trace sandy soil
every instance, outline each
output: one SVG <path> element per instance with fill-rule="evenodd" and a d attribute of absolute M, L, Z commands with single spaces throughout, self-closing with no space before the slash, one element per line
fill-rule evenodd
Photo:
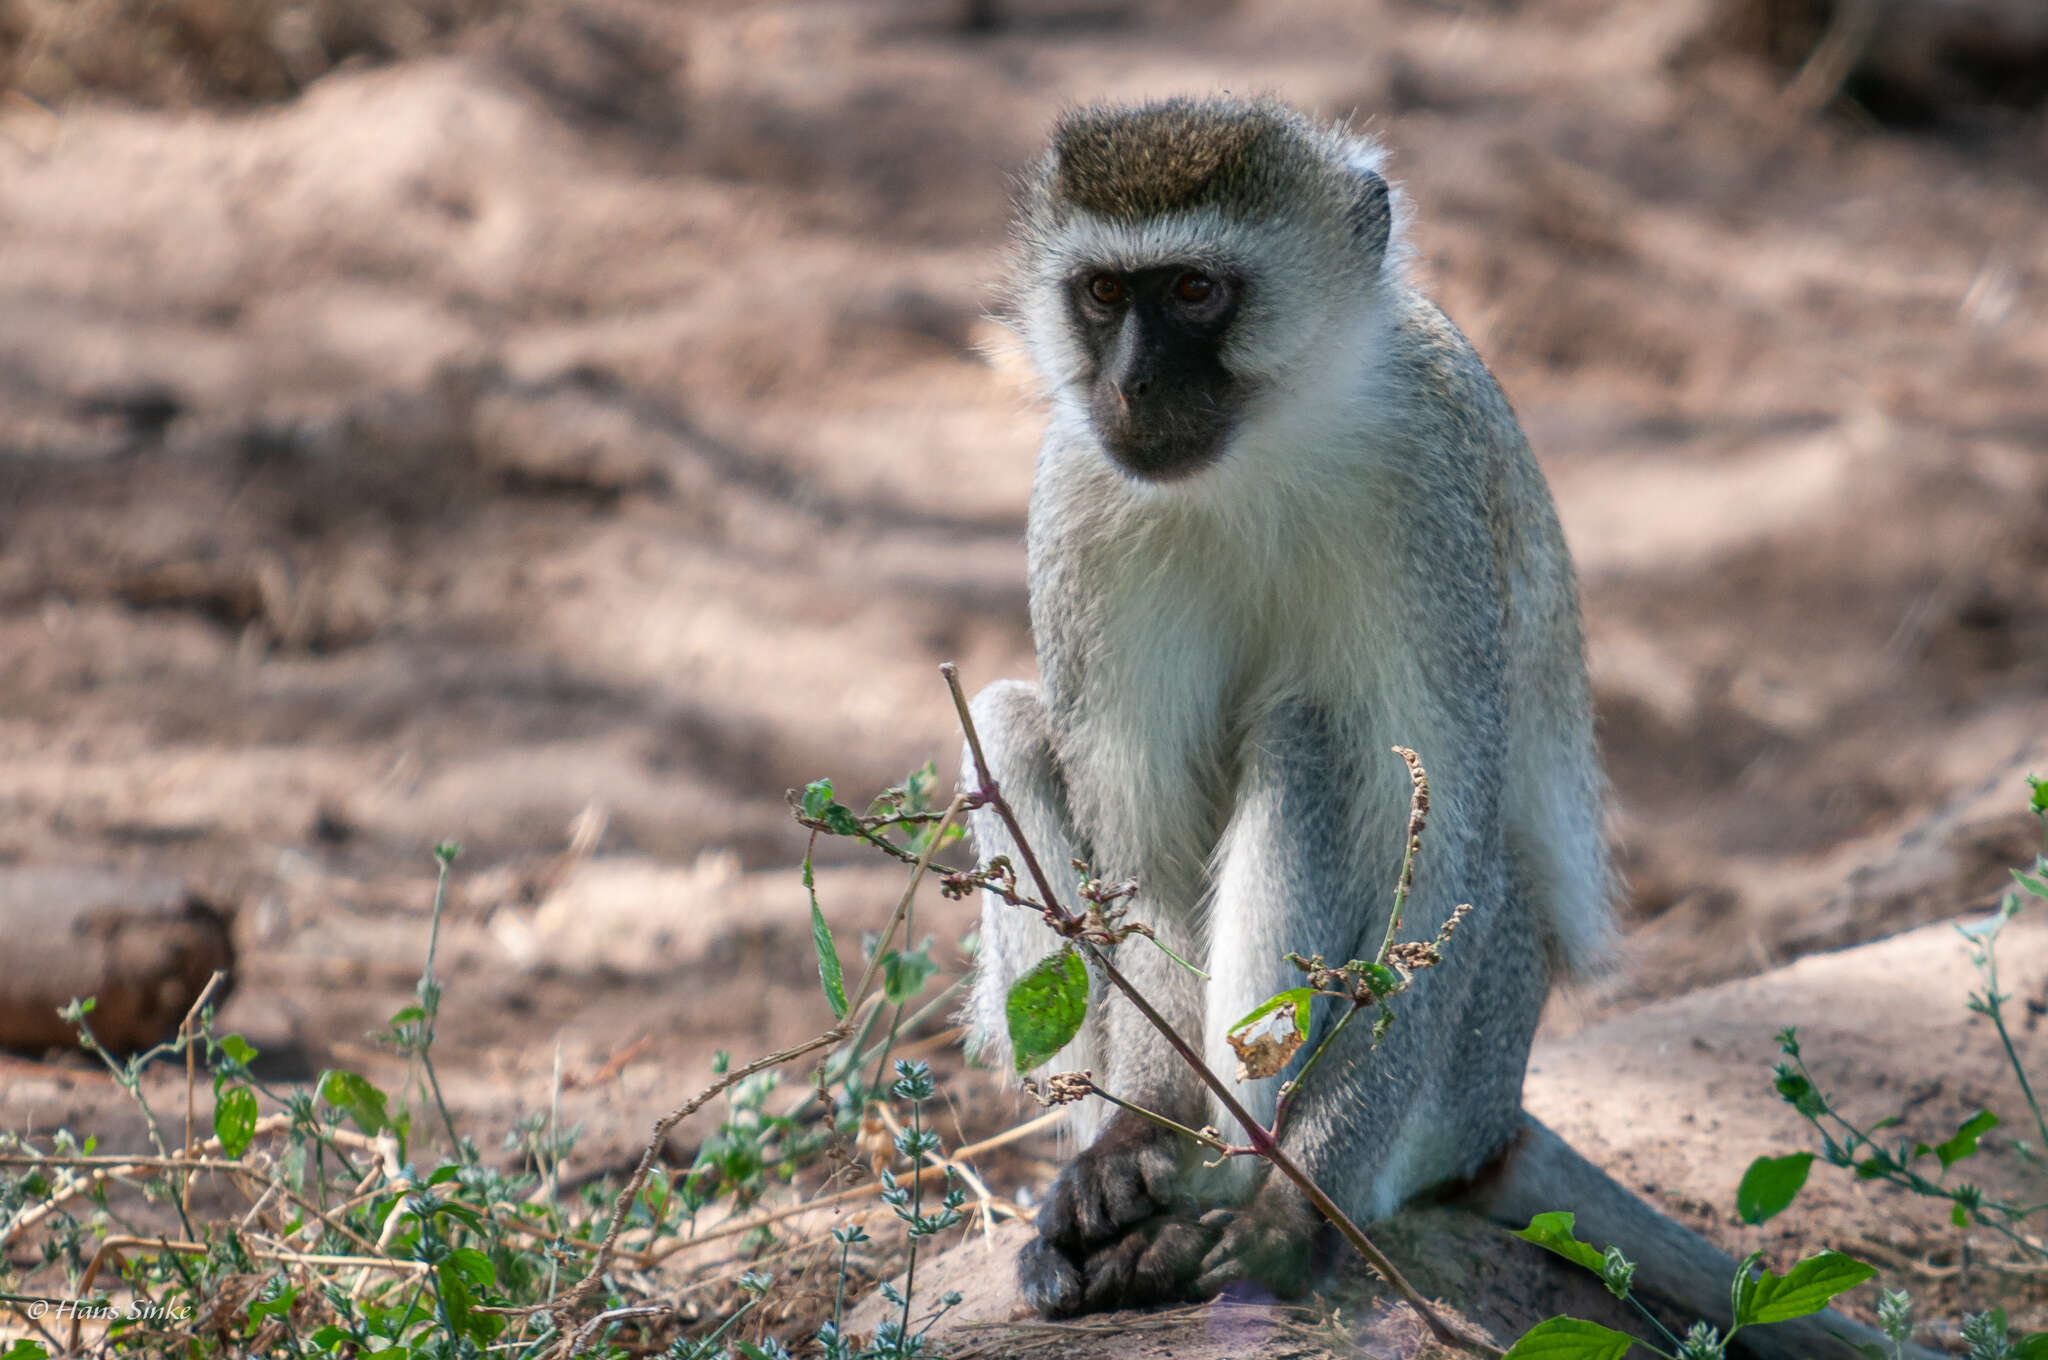
<path fill-rule="evenodd" d="M 989 33 L 914 0 L 751 7 L 562 0 L 469 28 L 391 65 L 346 62 L 286 104 L 149 110 L 106 99 L 0 105 L 0 861 L 170 871 L 235 911 L 244 972 L 223 1021 L 260 1044 L 280 1078 L 336 1064 L 396 1074 L 362 1036 L 412 996 L 439 839 L 465 845 L 443 960 L 449 991 L 439 1049 L 457 1107 L 486 1128 L 547 1104 L 560 1065 L 591 1171 L 617 1163 L 656 1114 L 705 1078 L 713 1049 L 764 1051 L 822 1026 L 783 791 L 825 773 L 864 791 L 955 746 L 936 662 L 956 659 L 971 683 L 1030 671 L 1020 536 L 1037 424 L 1020 370 L 986 320 L 1004 236 L 1006 181 L 1067 99 L 1262 87 L 1381 131 L 1416 202 L 1422 276 L 1499 373 L 1547 467 L 1579 563 L 1632 930 L 1615 980 L 1557 1004 L 1530 1100 L 1566 1100 L 1557 1055 L 1639 1005 L 1984 906 L 2033 844 L 2021 774 L 2048 769 L 2048 134 L 2037 110 L 1912 131 L 1874 126 L 1851 107 L 1793 119 L 1773 102 L 1785 72 L 1703 41 L 1709 7 L 1547 0 L 1509 9 L 1413 4 L 1015 4 Z M 0 1104 L 8 1128 L 134 1130 L 110 1087 L 68 1062 L 8 1061 Z M 1657 1138 L 1611 1149 L 1638 1182 L 1725 1211 L 1733 1185 L 1681 1117 L 1649 1107 Z M 1774 1011 L 1720 989 L 1685 1003 L 1763 1057 L 1668 1108 L 1692 1113 L 1762 1091 Z M 820 881 L 844 932 L 881 920 L 897 878 L 842 853 Z M 958 1083 L 963 1135 L 998 1127 L 1017 1107 L 982 1080 Z M 932 895 L 925 925 L 950 940 L 968 915 Z M 560 858 L 578 822 L 603 829 L 595 858 Z M 1882 1215 L 1853 1205 L 1822 1224 L 1867 1236 Z M 1864 1092 L 1882 1106 L 1911 1080 L 1903 1071 Z M 1890 986 L 1880 954 L 1860 985 Z"/>

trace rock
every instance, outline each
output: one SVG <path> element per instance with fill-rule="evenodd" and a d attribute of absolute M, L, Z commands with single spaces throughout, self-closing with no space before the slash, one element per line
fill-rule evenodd
<path fill-rule="evenodd" d="M 57 1012 L 74 998 L 97 998 L 88 1023 L 101 1042 L 117 1052 L 142 1048 L 171 1036 L 216 970 L 233 970 L 234 952 L 227 916 L 171 878 L 66 865 L 0 868 L 0 939 L 7 940 L 10 967 L 0 972 L 0 1047 L 31 1051 L 73 1045 L 77 1033 Z M 225 986 L 213 998 L 217 1005 L 227 994 Z"/>
<path fill-rule="evenodd" d="M 1368 1355 L 1384 1360 L 1443 1354 L 1420 1320 L 1360 1263 L 1344 1267 L 1325 1294 L 1293 1305 L 1238 1292 L 1204 1305 L 1156 1311 L 1127 1310 L 1049 1323 L 1024 1304 L 1015 1282 L 1015 1253 L 1032 1235 L 1028 1225 L 1011 1221 L 985 1240 L 977 1231 L 951 1248 L 919 1258 L 912 1322 L 928 1313 L 946 1290 L 959 1291 L 964 1300 L 936 1323 L 931 1340 L 951 1349 L 977 1345 L 982 1355 L 1067 1357 L 1071 1360 L 1138 1360 L 1155 1356 L 1186 1360 L 1307 1360 Z M 1414 1208 L 1369 1233 L 1450 1326 L 1506 1344 L 1535 1323 L 1560 1312 L 1624 1329 L 1631 1321 L 1593 1276 L 1510 1236 L 1505 1230 L 1453 1207 Z M 849 1330 L 866 1337 L 896 1310 L 875 1292 L 849 1315 Z"/>

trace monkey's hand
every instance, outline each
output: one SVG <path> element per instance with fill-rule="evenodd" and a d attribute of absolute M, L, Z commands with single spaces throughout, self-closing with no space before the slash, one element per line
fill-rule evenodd
<path fill-rule="evenodd" d="M 1064 1316 L 1086 1311 L 1178 1301 L 1192 1297 L 1191 1286 L 1217 1235 L 1190 1214 L 1171 1212 L 1181 1201 L 1178 1135 L 1121 1110 L 1113 1116 L 1096 1141 L 1062 1169 L 1037 1217 L 1038 1235 L 1019 1255 L 1019 1281 L 1026 1300 L 1044 1316 Z"/>
<path fill-rule="evenodd" d="M 1251 1201 L 1240 1209 L 1216 1209 L 1203 1216 L 1202 1224 L 1218 1235 L 1202 1260 L 1190 1296 L 1209 1299 L 1238 1281 L 1253 1281 L 1280 1298 L 1297 1298 L 1306 1293 L 1312 1273 L 1310 1267 L 1311 1250 L 1322 1225 L 1321 1217 L 1293 1183 L 1276 1173 L 1269 1173 L 1265 1183 Z"/>

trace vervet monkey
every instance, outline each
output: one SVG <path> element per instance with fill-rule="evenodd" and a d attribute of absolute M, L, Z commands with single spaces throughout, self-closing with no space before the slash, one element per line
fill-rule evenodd
<path fill-rule="evenodd" d="M 1615 1185 L 1520 1109 L 1531 1038 L 1552 983 L 1596 968 L 1609 946 L 1613 892 L 1573 570 L 1546 486 L 1506 399 L 1461 332 L 1407 282 L 1406 208 L 1374 142 L 1267 101 L 1222 98 L 1083 108 L 1066 114 L 1021 197 L 1011 312 L 1051 403 L 1028 516 L 1030 609 L 1041 680 L 992 684 L 972 704 L 986 753 L 1041 862 L 1139 881 L 1133 914 L 1206 980 L 1141 940 L 1119 947 L 1117 965 L 1220 1073 L 1232 1070 L 1225 1030 L 1268 996 L 1302 981 L 1283 956 L 1371 957 L 1384 931 L 1402 851 L 1409 783 L 1394 744 L 1422 753 L 1435 801 L 1406 915 L 1408 938 L 1430 937 L 1461 902 L 1475 904 L 1436 968 L 1419 975 L 1378 1047 L 1354 1025 L 1293 1100 L 1283 1145 L 1356 1221 L 1369 1224 L 1433 1188 L 1478 1182 L 1473 1201 L 1515 1227 L 1540 1210 L 1576 1210 L 1585 1235 L 1636 1257 L 1639 1284 L 1725 1325 L 1732 1261 Z M 1084 1114 L 1086 1146 L 1057 1178 L 1018 1266 L 1025 1296 L 1047 1315 L 1205 1296 L 1240 1278 L 1298 1293 L 1319 1218 L 1293 1184 L 1249 1157 L 1205 1169 L 1200 1149 L 1127 1112 Z M 1092 1069 L 1103 1088 L 1191 1126 L 1231 1124 L 1195 1077 L 1128 1002 L 1106 993 L 1055 1068 Z M 982 1052 L 1003 1055 L 1009 986 L 1057 944 L 1037 916 L 988 899 L 974 1012 Z M 1018 853 L 993 812 L 978 811 L 971 827 L 982 856 Z M 1825 1331 L 1779 1327 L 1755 1335 L 1814 1355 L 1835 1350 Z M 1270 1122 L 1278 1081 L 1240 1085 L 1242 1103 Z"/>

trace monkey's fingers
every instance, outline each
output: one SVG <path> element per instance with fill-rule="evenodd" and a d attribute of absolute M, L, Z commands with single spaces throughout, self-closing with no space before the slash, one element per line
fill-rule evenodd
<path fill-rule="evenodd" d="M 1143 1307 L 1189 1300 L 1199 1297 L 1194 1291 L 1196 1277 L 1216 1235 L 1213 1229 L 1186 1217 L 1164 1216 L 1142 1223 L 1117 1243 L 1090 1256 L 1085 1265 L 1084 1307 L 1091 1311 L 1128 1307 Z"/>
<path fill-rule="evenodd" d="M 1194 1297 L 1209 1298 L 1242 1281 L 1253 1281 L 1280 1299 L 1298 1298 L 1306 1294 L 1310 1281 L 1310 1256 L 1314 1235 L 1313 1223 L 1305 1223 L 1291 1205 L 1273 1206 L 1264 1196 L 1242 1210 L 1216 1210 L 1204 1216 L 1203 1223 L 1218 1235 L 1201 1262 L 1194 1284 Z"/>
<path fill-rule="evenodd" d="M 1084 1295 L 1083 1276 L 1080 1268 L 1055 1246 L 1041 1237 L 1026 1243 L 1019 1252 L 1017 1263 L 1020 1291 L 1028 1304 L 1043 1316 L 1050 1318 L 1071 1316 L 1082 1311 Z"/>
<path fill-rule="evenodd" d="M 1121 1239 L 1130 1228 L 1159 1213 L 1173 1202 L 1177 1192 L 1178 1157 L 1172 1134 L 1148 1122 L 1119 1114 L 1093 1145 L 1079 1153 L 1060 1173 L 1036 1219 L 1040 1238 L 1064 1249 L 1075 1259 L 1084 1259 L 1090 1251 Z"/>

